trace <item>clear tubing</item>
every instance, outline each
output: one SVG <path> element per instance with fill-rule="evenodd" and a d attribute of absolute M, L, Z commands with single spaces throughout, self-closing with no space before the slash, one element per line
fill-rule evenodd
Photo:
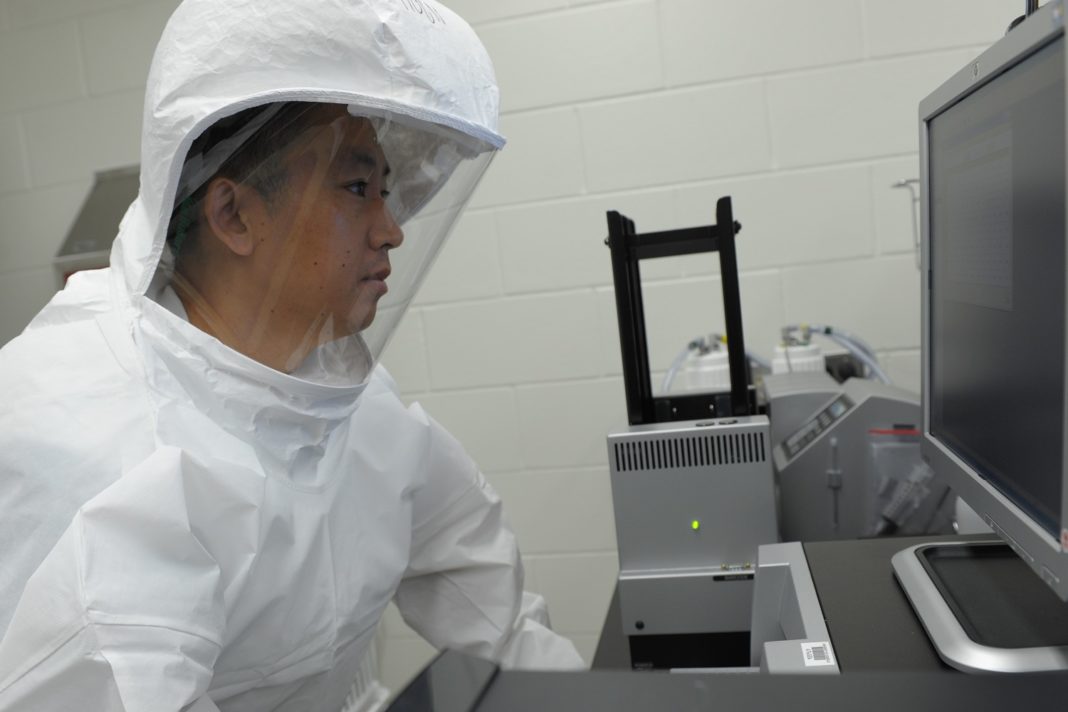
<path fill-rule="evenodd" d="M 881 382 L 887 384 L 891 384 L 891 380 L 875 359 L 849 339 L 835 333 L 829 333 L 827 336 L 841 345 L 848 350 L 868 368 L 872 376 Z"/>
<path fill-rule="evenodd" d="M 674 380 L 682 366 L 688 358 L 691 352 L 699 351 L 703 348 L 707 348 L 709 343 L 723 342 L 723 336 L 713 333 L 706 337 L 698 337 L 690 341 L 685 348 L 678 353 L 672 362 L 662 381 L 661 388 L 661 394 L 668 394 Z M 747 350 L 746 355 L 747 359 L 768 372 L 772 371 L 770 362 L 756 354 Z"/>
<path fill-rule="evenodd" d="M 696 340 L 690 342 L 686 347 L 679 352 L 673 360 L 663 379 L 660 391 L 664 394 L 668 393 L 675 378 L 679 370 L 688 358 L 691 351 L 697 350 L 695 347 Z"/>
<path fill-rule="evenodd" d="M 873 359 L 877 358 L 873 349 L 862 339 L 856 335 L 833 326 L 816 324 L 808 324 L 803 326 L 799 324 L 792 324 L 783 327 L 782 331 L 785 333 L 802 330 L 802 328 L 807 328 L 812 332 L 821 333 L 827 335 L 835 334 L 847 339 Z"/>
<path fill-rule="evenodd" d="M 860 337 L 832 326 L 826 325 L 811 324 L 806 327 L 816 333 L 820 333 L 830 338 L 845 348 L 866 366 L 874 377 L 881 382 L 888 384 L 893 382 L 878 363 L 874 350 Z M 784 333 L 801 330 L 801 325 L 792 324 L 783 328 Z"/>

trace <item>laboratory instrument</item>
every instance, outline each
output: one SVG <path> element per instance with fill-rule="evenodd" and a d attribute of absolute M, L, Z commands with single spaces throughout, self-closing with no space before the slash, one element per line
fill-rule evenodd
<path fill-rule="evenodd" d="M 651 668 L 747 665 L 754 567 L 758 545 L 777 541 L 768 418 L 756 413 L 746 366 L 734 240 L 740 226 L 735 222 L 729 197 L 716 202 L 716 225 L 657 233 L 637 234 L 633 222 L 615 211 L 608 214 L 609 238 L 614 273 L 629 426 L 607 437 L 620 570 L 618 584 L 624 629 L 629 639 L 632 665 Z M 730 391 L 652 395 L 639 268 L 642 259 L 716 251 L 719 257 L 729 354 Z"/>
<path fill-rule="evenodd" d="M 921 461 L 919 446 L 920 404 L 917 394 L 873 380 L 852 378 L 840 384 L 823 371 L 765 375 L 761 387 L 771 425 L 772 452 L 780 503 L 779 522 L 783 541 L 816 541 L 896 534 L 951 533 L 954 498 L 948 487 Z"/>

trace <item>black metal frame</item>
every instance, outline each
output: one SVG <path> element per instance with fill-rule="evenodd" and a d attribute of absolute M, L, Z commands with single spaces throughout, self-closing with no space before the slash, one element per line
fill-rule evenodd
<path fill-rule="evenodd" d="M 749 376 L 743 336 L 735 238 L 742 226 L 734 220 L 730 196 L 717 200 L 715 225 L 643 234 L 636 234 L 633 221 L 616 211 L 607 212 L 609 235 L 606 242 L 611 251 L 628 418 L 631 425 L 726 416 L 744 416 L 756 411 L 749 387 Z M 719 257 L 725 317 L 731 387 L 730 393 L 701 393 L 679 396 L 653 396 L 638 262 L 643 259 L 718 251 Z"/>

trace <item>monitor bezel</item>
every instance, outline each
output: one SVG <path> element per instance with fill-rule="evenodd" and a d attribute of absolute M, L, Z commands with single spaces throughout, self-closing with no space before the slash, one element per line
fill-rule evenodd
<path fill-rule="evenodd" d="M 921 340 L 923 434 L 921 444 L 922 455 L 934 470 L 945 478 L 954 491 L 980 515 L 983 519 L 1063 600 L 1068 601 L 1068 494 L 1066 448 L 1062 448 L 1062 497 L 1059 520 L 1061 535 L 1055 538 L 1012 501 L 931 433 L 930 350 L 931 307 L 930 210 L 928 135 L 929 122 L 944 111 L 991 81 L 1007 70 L 1053 42 L 1064 33 L 1062 0 L 1052 0 L 950 78 L 919 104 L 921 199 L 921 268 L 923 273 Z M 1062 443 L 1068 442 L 1068 392 L 1061 406 L 1065 413 Z"/>

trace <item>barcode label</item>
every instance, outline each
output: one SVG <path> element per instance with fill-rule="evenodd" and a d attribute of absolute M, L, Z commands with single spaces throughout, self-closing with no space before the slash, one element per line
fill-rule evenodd
<path fill-rule="evenodd" d="M 815 643 L 800 643 L 805 666 L 830 666 L 835 664 L 832 652 L 828 642 L 819 642 Z"/>

